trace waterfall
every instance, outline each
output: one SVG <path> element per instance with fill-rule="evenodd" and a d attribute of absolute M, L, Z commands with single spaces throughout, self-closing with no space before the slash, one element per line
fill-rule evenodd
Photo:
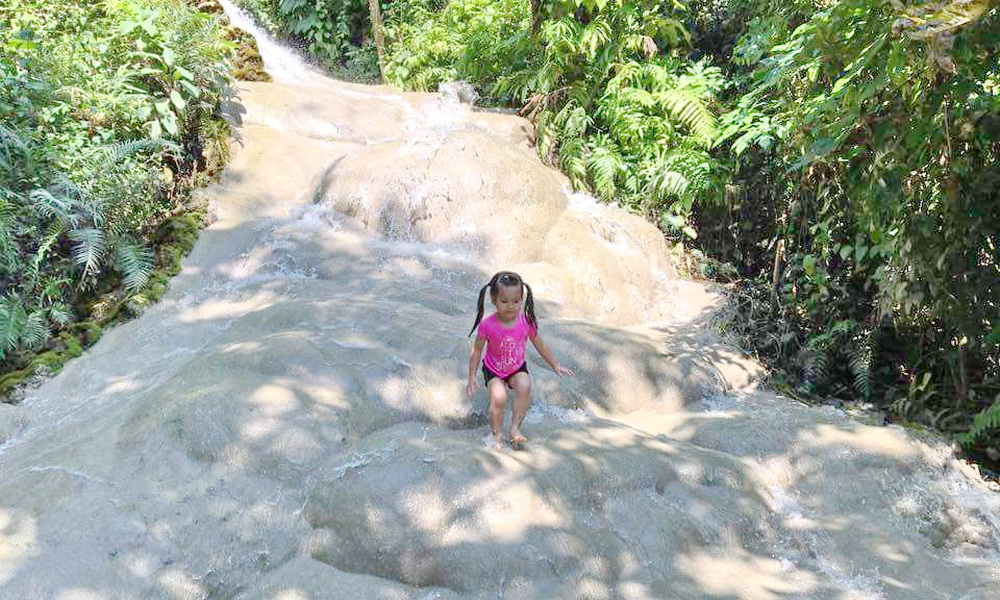
<path fill-rule="evenodd" d="M 261 29 L 248 14 L 229 0 L 218 0 L 220 4 L 233 25 L 251 34 L 256 40 L 259 53 L 264 63 L 266 71 L 277 81 L 290 84 L 299 84 L 313 81 L 322 76 L 322 71 L 308 64 L 299 53 L 277 42 L 266 32 Z"/>

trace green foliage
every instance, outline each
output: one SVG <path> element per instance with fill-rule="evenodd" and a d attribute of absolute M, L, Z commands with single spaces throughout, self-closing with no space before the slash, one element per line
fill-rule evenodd
<path fill-rule="evenodd" d="M 603 200 L 617 202 L 645 214 L 667 232 L 682 232 L 691 239 L 697 234 L 686 220 L 695 200 L 711 194 L 715 181 L 709 149 L 716 131 L 715 118 L 709 106 L 724 81 L 719 70 L 696 63 L 684 67 L 666 60 L 635 61 L 614 65 L 614 73 L 597 99 L 593 117 L 573 99 L 557 114 L 543 110 L 539 116 L 538 137 L 540 154 L 550 160 L 555 156 L 576 187 L 592 190 Z M 577 116 L 576 120 L 565 118 L 567 109 Z"/>
<path fill-rule="evenodd" d="M 0 300 L 0 352 L 7 353 L 23 345 L 37 346 L 44 340 L 48 332 L 44 318 L 40 311 L 28 312 L 20 298 L 14 295 L 5 295 Z"/>
<path fill-rule="evenodd" d="M 719 140 L 732 153 L 735 177 L 723 205 L 699 207 L 698 222 L 722 222 L 715 230 L 703 226 L 704 242 L 740 262 L 763 287 L 775 285 L 772 299 L 788 324 L 789 347 L 770 349 L 773 364 L 787 364 L 803 347 L 826 356 L 814 364 L 850 366 L 826 371 L 806 392 L 836 395 L 849 383 L 856 397 L 869 397 L 891 408 L 899 418 L 959 431 L 985 410 L 984 399 L 994 397 L 1000 377 L 1000 352 L 990 337 L 1000 311 L 1000 262 L 995 241 L 1000 233 L 1000 152 L 995 123 L 1000 122 L 998 10 L 988 2 L 912 5 L 852 0 L 826 5 L 760 3 L 744 35 L 733 45 L 736 66 L 755 66 L 731 112 L 722 116 Z M 851 335 L 832 345 L 825 344 L 837 322 L 858 323 Z"/>
<path fill-rule="evenodd" d="M 232 45 L 219 36 L 216 17 L 196 12 L 173 0 L 111 0 L 95 4 L 50 0 L 18 0 L 15 10 L 0 9 L 0 282 L 0 371 L 21 371 L 34 363 L 33 354 L 46 349 L 63 354 L 75 344 L 64 340 L 64 332 L 85 315 L 87 299 L 109 294 L 137 295 L 147 283 L 155 266 L 149 238 L 158 224 L 179 208 L 207 157 L 230 133 L 219 117 L 239 113 L 227 73 Z"/>
<path fill-rule="evenodd" d="M 529 17 L 527 3 L 513 0 L 458 0 L 443 2 L 417 0 L 389 3 L 384 12 L 387 51 L 384 72 L 387 81 L 406 89 L 433 90 L 442 82 L 464 79 L 480 87 L 489 102 L 510 102 L 512 98 L 494 85 L 499 77 L 512 72 L 530 56 L 538 53 L 525 31 Z"/>
<path fill-rule="evenodd" d="M 1000 441 L 1000 394 L 998 394 L 992 405 L 984 409 L 976 415 L 968 431 L 959 436 L 959 440 L 964 444 L 968 445 L 972 445 L 984 439 L 992 439 L 993 443 Z"/>
<path fill-rule="evenodd" d="M 233 3 L 253 18 L 257 25 L 261 27 L 272 35 L 276 35 L 280 34 L 281 27 L 277 4 L 274 0 L 237 0 Z"/>
<path fill-rule="evenodd" d="M 271 0 L 270 10 L 263 10 L 262 1 L 244 3 L 258 15 L 273 15 L 273 22 L 278 24 L 281 33 L 316 58 L 336 75 L 357 81 L 371 82 L 378 78 L 378 64 L 369 35 L 370 26 L 367 0 Z"/>

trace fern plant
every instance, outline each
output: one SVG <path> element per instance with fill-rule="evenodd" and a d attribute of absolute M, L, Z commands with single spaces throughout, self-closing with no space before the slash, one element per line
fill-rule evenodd
<path fill-rule="evenodd" d="M 848 347 L 850 369 L 853 376 L 853 385 L 855 394 L 866 402 L 872 398 L 872 367 L 874 355 L 873 330 L 859 332 L 853 337 Z"/>
<path fill-rule="evenodd" d="M 603 200 L 617 202 L 644 214 L 669 232 L 674 231 L 693 237 L 697 234 L 687 220 L 695 199 L 704 196 L 714 184 L 712 161 L 709 150 L 716 133 L 715 118 L 709 106 L 723 82 L 720 70 L 698 64 L 683 69 L 677 64 L 655 60 L 629 62 L 613 65 L 614 73 L 597 99 L 594 112 L 589 114 L 575 89 L 566 89 L 567 100 L 557 112 L 542 103 L 537 119 L 539 153 L 544 160 L 557 165 L 567 173 L 576 188 L 592 191 Z"/>
<path fill-rule="evenodd" d="M 18 194 L 9 188 L 0 195 L 0 240 L 5 259 L 0 270 L 5 283 L 0 311 L 0 360 L 14 353 L 36 349 L 48 339 L 51 326 L 66 325 L 74 317 L 70 305 L 76 294 L 94 287 L 99 279 L 110 270 L 118 273 L 127 292 L 135 293 L 145 285 L 153 268 L 152 251 L 135 236 L 154 218 L 148 198 L 156 196 L 158 183 L 149 174 L 158 153 L 141 154 L 157 148 L 171 147 L 164 142 L 148 140 L 107 146 L 88 154 L 76 168 L 86 175 L 83 184 L 77 185 L 64 176 L 52 175 L 57 183 Z"/>
<path fill-rule="evenodd" d="M 967 432 L 959 435 L 958 438 L 963 445 L 970 446 L 985 440 L 1000 440 L 1000 394 L 998 394 L 992 404 L 975 415 L 972 423 Z"/>
<path fill-rule="evenodd" d="M 497 101 L 510 92 L 495 84 L 507 73 L 528 61 L 538 51 L 530 44 L 525 28 L 529 14 L 526 3 L 513 0 L 455 0 L 445 3 L 419 1 L 392 3 L 386 8 L 384 31 L 387 47 L 384 71 L 387 80 L 406 89 L 433 90 L 442 82 L 462 79 L 479 86 L 487 102 Z"/>

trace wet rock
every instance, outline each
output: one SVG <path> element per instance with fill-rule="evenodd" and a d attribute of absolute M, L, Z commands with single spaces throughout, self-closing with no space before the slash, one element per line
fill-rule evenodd
<path fill-rule="evenodd" d="M 465 81 L 461 81 L 440 82 L 437 90 L 445 99 L 454 101 L 471 106 L 475 104 L 480 95 L 473 85 Z"/>
<path fill-rule="evenodd" d="M 18 433 L 23 425 L 24 410 L 23 407 L 4 403 L 0 403 L 0 446 Z"/>

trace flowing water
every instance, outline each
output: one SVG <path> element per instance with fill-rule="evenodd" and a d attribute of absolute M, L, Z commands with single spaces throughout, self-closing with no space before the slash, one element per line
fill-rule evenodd
<path fill-rule="evenodd" d="M 869 426 L 834 409 L 811 407 L 754 388 L 760 368 L 718 340 L 710 326 L 721 297 L 709 287 L 678 279 L 662 237 L 641 219 L 569 191 L 565 180 L 534 157 L 529 124 L 515 117 L 478 112 L 438 94 L 409 94 L 329 80 L 256 31 L 273 83 L 241 83 L 247 119 L 221 183 L 205 191 L 214 216 L 166 297 L 138 319 L 119 327 L 18 405 L 0 407 L 0 598 L 495 599 L 777 599 L 1000 598 L 1000 498 L 945 447 L 894 427 Z M 527 450 L 492 451 L 482 419 L 483 394 L 463 395 L 476 294 L 490 274 L 501 267 L 520 271 L 536 291 L 542 337 L 577 377 L 560 380 L 531 354 L 534 403 L 526 421 Z"/>

